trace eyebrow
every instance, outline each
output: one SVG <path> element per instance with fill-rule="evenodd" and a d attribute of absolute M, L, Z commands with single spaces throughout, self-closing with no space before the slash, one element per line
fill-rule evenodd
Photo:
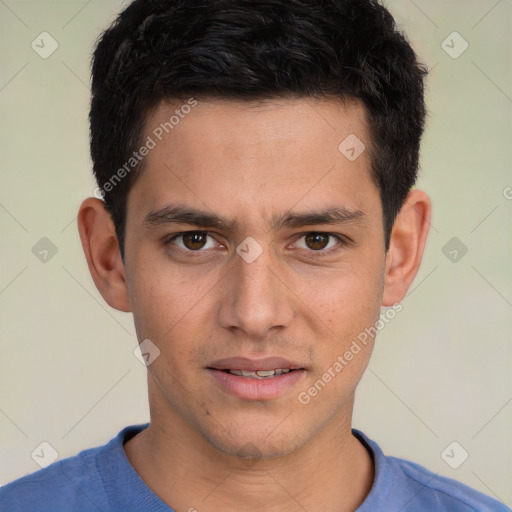
<path fill-rule="evenodd" d="M 152 210 L 144 217 L 143 228 L 147 229 L 170 224 L 187 224 L 210 229 L 216 229 L 231 232 L 236 231 L 239 226 L 237 221 L 220 216 L 214 213 L 200 210 L 196 208 L 181 204 L 170 204 L 158 209 Z M 274 231 L 285 228 L 296 228 L 321 224 L 334 225 L 353 224 L 366 225 L 366 214 L 360 210 L 341 207 L 332 207 L 321 210 L 312 210 L 298 213 L 288 212 L 279 218 L 275 216 L 271 219 L 270 226 Z"/>

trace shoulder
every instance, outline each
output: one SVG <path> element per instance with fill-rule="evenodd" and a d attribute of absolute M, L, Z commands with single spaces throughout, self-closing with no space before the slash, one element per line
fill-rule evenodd
<path fill-rule="evenodd" d="M 35 512 L 96 511 L 109 510 L 109 497 L 105 485 L 105 479 L 109 478 L 108 471 L 115 471 L 116 461 L 122 451 L 122 444 L 126 436 L 138 430 L 141 426 L 131 426 L 125 428 L 105 445 L 87 449 L 82 451 L 76 455 L 56 462 L 45 468 L 20 478 L 0 488 L 0 511 L 5 512 Z"/>
<path fill-rule="evenodd" d="M 392 457 L 388 457 L 389 463 L 401 472 L 409 487 L 417 493 L 417 503 L 421 503 L 423 510 L 431 510 L 451 512 L 511 512 L 508 507 L 494 499 L 456 480 L 436 474 L 420 465 L 407 460 Z M 419 510 L 411 507 L 411 510 Z"/>
<path fill-rule="evenodd" d="M 22 511 L 27 512 L 40 512 L 54 510 L 64 511 L 69 510 L 101 510 L 106 498 L 102 493 L 101 478 L 96 465 L 96 456 L 101 447 L 81 451 L 78 455 L 56 462 L 45 468 L 20 478 L 0 488 L 0 510 L 8 512 Z"/>
<path fill-rule="evenodd" d="M 353 429 L 354 435 L 363 443 L 373 456 L 375 464 L 375 479 L 370 493 L 358 512 L 365 512 L 373 510 L 380 510 L 382 506 L 388 509 L 395 509 L 407 512 L 510 512 L 510 509 L 498 501 L 458 481 L 435 473 L 416 463 L 403 459 L 385 455 L 377 444 L 360 431 Z"/>

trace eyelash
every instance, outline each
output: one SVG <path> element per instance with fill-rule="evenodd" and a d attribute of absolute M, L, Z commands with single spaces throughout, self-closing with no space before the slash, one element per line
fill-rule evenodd
<path fill-rule="evenodd" d="M 306 236 L 310 234 L 316 234 L 328 236 L 336 239 L 338 243 L 337 245 L 326 250 L 317 250 L 317 251 L 310 249 L 306 252 L 313 253 L 320 257 L 330 255 L 346 247 L 350 243 L 347 239 L 341 235 L 328 232 L 318 231 L 309 231 L 302 234 L 294 243 Z M 174 234 L 164 240 L 164 246 L 175 245 L 171 243 L 176 239 L 187 234 L 201 233 L 215 239 L 212 233 L 207 231 L 195 230 L 187 231 Z M 172 250 L 183 252 L 194 257 L 198 257 L 209 250 L 199 249 L 195 251 L 188 249 L 182 249 L 176 246 Z"/>

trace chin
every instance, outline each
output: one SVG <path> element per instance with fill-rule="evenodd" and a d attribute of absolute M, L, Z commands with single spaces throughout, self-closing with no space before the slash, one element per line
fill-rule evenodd
<path fill-rule="evenodd" d="M 270 459 L 287 455 L 293 452 L 306 441 L 290 429 L 284 429 L 276 428 L 279 422 L 260 421 L 260 423 L 248 420 L 245 422 L 241 421 L 233 422 L 224 429 L 218 429 L 214 432 L 204 432 L 204 438 L 215 448 L 226 455 L 233 456 L 243 459 Z"/>
<path fill-rule="evenodd" d="M 209 439 L 210 444 L 219 451 L 227 455 L 243 459 L 261 460 L 272 459 L 290 454 L 298 447 L 289 443 L 286 445 L 281 444 L 275 445 L 261 435 L 261 438 L 250 440 L 246 438 L 233 439 L 228 442 L 223 442 L 226 440 L 214 439 Z"/>

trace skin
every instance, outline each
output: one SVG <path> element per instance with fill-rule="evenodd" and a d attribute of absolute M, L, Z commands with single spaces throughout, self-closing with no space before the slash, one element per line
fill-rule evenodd
<path fill-rule="evenodd" d="M 349 134 L 355 134 L 368 148 L 370 143 L 363 105 L 353 101 L 297 99 L 246 102 L 203 100 L 146 156 L 144 170 L 128 195 L 125 263 L 121 258 L 113 224 L 100 199 L 88 198 L 81 205 L 77 223 L 91 275 L 105 301 L 115 309 L 133 313 L 138 340 L 150 339 L 162 352 L 147 369 L 151 425 L 123 446 L 130 462 L 151 490 L 177 511 L 255 510 L 278 511 L 354 511 L 364 500 L 373 485 L 374 469 L 370 454 L 350 432 L 355 390 L 369 361 L 373 339 L 306 405 L 299 402 L 297 394 L 310 388 L 365 329 L 376 324 L 382 307 L 402 301 L 420 266 L 428 230 L 431 209 L 429 197 L 421 190 L 412 190 L 394 224 L 389 250 L 385 251 L 381 200 L 371 176 L 368 150 L 351 162 L 337 148 Z M 299 361 L 306 370 L 290 389 L 273 400 L 245 400 L 225 393 L 213 381 L 206 367 L 215 360 L 233 356 L 257 359 L 273 355 Z M 220 230 L 185 224 L 144 226 L 147 213 L 176 201 L 237 222 L 236 230 Z M 270 220 L 281 215 L 341 206 L 364 214 L 358 221 L 278 228 Z M 172 115 L 181 102 L 159 104 L 147 122 L 145 137 Z M 167 240 L 172 235 L 194 230 L 210 231 L 204 250 L 191 251 L 183 238 Z M 245 262 L 235 250 L 250 235 L 264 251 L 251 263 Z M 325 235 L 316 246 L 304 236 L 309 232 L 332 233 L 346 238 L 346 245 Z"/>

